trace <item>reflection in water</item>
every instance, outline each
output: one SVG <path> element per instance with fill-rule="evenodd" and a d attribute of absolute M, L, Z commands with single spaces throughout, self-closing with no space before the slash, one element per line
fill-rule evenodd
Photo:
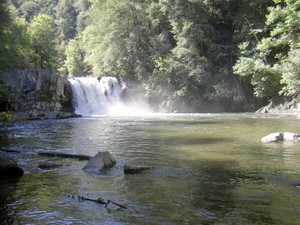
<path fill-rule="evenodd" d="M 199 114 L 177 115 L 162 114 L 158 116 L 138 117 L 115 117 L 109 116 L 74 119 L 37 121 L 17 123 L 5 131 L 12 134 L 2 142 L 2 146 L 20 147 L 24 151 L 20 154 L 12 153 L 26 171 L 25 175 L 16 182 L 0 181 L 0 218 L 9 224 L 13 222 L 25 224 L 99 224 L 103 223 L 140 224 L 299 224 L 300 207 L 299 190 L 292 184 L 299 181 L 300 158 L 299 143 L 289 144 L 278 143 L 266 145 L 259 142 L 260 138 L 275 131 L 284 131 L 299 132 L 300 121 L 294 118 L 262 117 L 252 114 Z M 117 160 L 117 165 L 103 174 L 89 174 L 80 169 L 87 163 L 70 159 L 49 158 L 36 155 L 37 150 L 47 150 L 93 155 L 100 151 L 109 151 Z M 100 197 L 127 205 L 130 209 L 120 211 L 112 206 L 108 209 L 102 205 L 65 197 L 68 195 L 80 195 L 96 199 Z M 155 168 L 135 175 L 123 175 L 123 167 L 125 163 L 150 166 Z M 50 162 L 63 163 L 63 167 L 44 171 L 36 169 L 39 162 Z"/>

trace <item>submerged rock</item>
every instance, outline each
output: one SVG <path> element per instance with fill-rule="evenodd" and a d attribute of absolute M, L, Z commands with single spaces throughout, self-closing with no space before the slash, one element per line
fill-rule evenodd
<path fill-rule="evenodd" d="M 71 154 L 59 152 L 49 151 L 42 151 L 38 152 L 38 155 L 45 156 L 53 157 L 70 158 L 81 160 L 89 160 L 91 157 L 87 155 L 75 154 Z"/>
<path fill-rule="evenodd" d="M 300 182 L 293 182 L 292 185 L 297 188 L 300 188 Z"/>
<path fill-rule="evenodd" d="M 124 168 L 124 173 L 127 174 L 136 174 L 146 170 L 152 169 L 154 167 L 146 166 L 138 166 L 128 165 L 124 165 L 123 170 Z"/>
<path fill-rule="evenodd" d="M 108 151 L 104 152 L 98 152 L 94 157 L 90 158 L 89 162 L 83 167 L 83 170 L 89 172 L 94 172 L 98 173 L 99 172 L 103 172 L 106 168 L 110 168 L 114 166 L 116 163 L 116 161 Z"/>
<path fill-rule="evenodd" d="M 266 136 L 261 139 L 261 142 L 266 143 L 276 142 L 285 141 L 300 141 L 300 134 L 293 133 L 289 132 L 278 132 L 276 133 L 272 133 Z"/>
<path fill-rule="evenodd" d="M 4 152 L 0 152 L 0 176 L 3 177 L 15 177 L 22 176 L 24 173 L 23 169 L 19 167 L 17 163 L 8 153 Z"/>
<path fill-rule="evenodd" d="M 45 163 L 39 163 L 38 167 L 41 169 L 51 169 L 60 167 L 64 166 L 62 164 L 47 162 L 43 162 Z"/>

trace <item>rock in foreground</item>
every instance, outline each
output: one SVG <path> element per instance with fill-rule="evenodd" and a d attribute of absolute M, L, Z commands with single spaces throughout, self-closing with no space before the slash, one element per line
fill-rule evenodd
<path fill-rule="evenodd" d="M 261 142 L 266 143 L 276 142 L 285 141 L 300 141 L 300 134 L 293 133 L 289 132 L 278 132 L 276 133 L 272 133 L 266 136 L 261 139 Z"/>
<path fill-rule="evenodd" d="M 108 151 L 104 152 L 98 152 L 98 154 L 91 158 L 90 159 L 88 163 L 84 166 L 83 170 L 89 172 L 96 172 L 94 173 L 103 172 L 106 168 L 110 168 L 113 167 L 116 163 L 116 161 Z"/>
<path fill-rule="evenodd" d="M 22 176 L 24 172 L 23 169 L 18 166 L 16 162 L 9 154 L 4 152 L 0 152 L 0 176 L 3 177 L 15 177 Z"/>

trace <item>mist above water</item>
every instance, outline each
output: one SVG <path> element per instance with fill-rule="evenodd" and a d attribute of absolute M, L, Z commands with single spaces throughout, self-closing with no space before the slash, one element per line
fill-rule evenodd
<path fill-rule="evenodd" d="M 73 102 L 75 109 L 75 113 L 81 115 L 85 117 L 92 116 L 107 115 L 130 116 L 144 115 L 150 113 L 147 103 L 139 98 L 131 98 L 130 101 L 126 101 L 122 98 L 122 94 L 125 87 L 124 83 L 120 80 L 115 77 L 78 77 L 69 79 L 72 88 L 73 94 Z"/>

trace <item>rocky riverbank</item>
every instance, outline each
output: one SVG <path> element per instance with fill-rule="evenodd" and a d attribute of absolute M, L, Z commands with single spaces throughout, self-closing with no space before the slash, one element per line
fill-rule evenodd
<path fill-rule="evenodd" d="M 23 70 L 18 70 L 0 71 L 0 82 L 7 87 L 6 91 L 9 97 L 6 102 L 1 106 L 6 108 L 5 110 L 11 112 L 14 120 L 23 119 L 41 119 L 62 118 L 78 116 L 74 113 L 74 109 L 72 103 L 72 90 L 67 77 L 56 74 L 54 70 L 50 69 L 27 69 Z"/>
<path fill-rule="evenodd" d="M 262 113 L 281 114 L 297 115 L 300 119 L 300 97 L 296 97 L 298 98 L 283 98 L 278 100 L 272 101 L 266 106 L 263 107 L 256 111 L 258 113 Z"/>

